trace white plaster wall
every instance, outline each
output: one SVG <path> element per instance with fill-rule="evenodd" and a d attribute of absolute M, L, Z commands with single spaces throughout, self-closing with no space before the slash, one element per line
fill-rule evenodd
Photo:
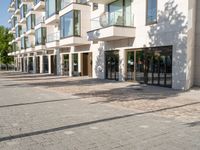
<path fill-rule="evenodd" d="M 194 72 L 194 85 L 196 85 L 200 86 L 200 1 L 198 0 L 196 0 L 196 11 L 197 9 L 196 14 L 196 34 L 195 39 L 196 37 L 195 46 L 195 57 Z"/>
<path fill-rule="evenodd" d="M 188 0 L 166 0 L 158 1 L 158 9 L 157 20 L 158 20 L 157 24 L 146 26 L 146 0 L 134 0 L 132 6 L 133 15 L 134 19 L 134 25 L 136 28 L 135 38 L 131 39 L 126 39 L 114 41 L 106 42 L 101 47 L 106 48 L 102 50 L 112 50 L 117 49 L 121 50 L 133 48 L 151 47 L 158 46 L 164 46 L 173 45 L 173 89 L 186 89 L 189 87 L 186 83 L 186 76 L 188 73 L 187 66 L 186 61 L 187 63 L 187 42 L 188 6 Z M 90 46 L 93 48 L 94 67 L 96 64 L 101 62 L 94 62 L 97 60 L 99 53 L 98 48 L 99 50 L 99 44 Z M 92 11 L 91 18 L 96 16 L 105 10 L 105 6 L 99 4 L 99 11 Z M 103 77 L 105 73 L 104 74 L 104 70 L 102 73 L 96 73 L 95 77 Z M 125 57 L 123 52 L 120 52 L 120 59 Z M 94 27 L 93 23 L 90 27 Z M 93 72 L 95 72 L 95 68 L 93 68 Z M 119 74 L 123 74 L 124 71 L 120 70 L 123 71 Z M 122 75 L 120 80 L 123 80 Z"/>

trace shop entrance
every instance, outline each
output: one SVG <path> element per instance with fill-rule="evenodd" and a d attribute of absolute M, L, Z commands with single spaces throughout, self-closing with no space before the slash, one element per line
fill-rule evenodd
<path fill-rule="evenodd" d="M 113 80 L 119 80 L 119 51 L 106 51 L 105 54 L 105 67 L 106 75 L 106 79 Z"/>
<path fill-rule="evenodd" d="M 62 72 L 62 75 L 67 76 L 69 76 L 69 54 L 64 54 L 63 57 Z"/>
<path fill-rule="evenodd" d="M 40 73 L 40 56 L 37 56 L 36 59 L 36 73 Z"/>
<path fill-rule="evenodd" d="M 51 60 L 51 73 L 55 75 L 57 74 L 57 59 L 55 58 L 58 58 L 54 55 L 52 55 L 50 56 Z"/>
<path fill-rule="evenodd" d="M 82 73 L 83 71 L 82 75 L 84 76 L 87 76 L 92 77 L 92 53 L 83 53 L 83 57 L 82 62 L 83 66 L 82 70 L 83 68 Z"/>
<path fill-rule="evenodd" d="M 49 65 L 48 56 L 43 56 L 43 65 L 44 71 L 43 69 L 44 73 L 49 73 Z"/>
<path fill-rule="evenodd" d="M 128 51 L 127 54 L 127 80 L 131 80 L 146 84 L 162 86 L 167 87 L 171 87 L 172 85 L 172 47 L 161 47 L 157 48 L 151 48 L 139 50 L 132 51 Z"/>

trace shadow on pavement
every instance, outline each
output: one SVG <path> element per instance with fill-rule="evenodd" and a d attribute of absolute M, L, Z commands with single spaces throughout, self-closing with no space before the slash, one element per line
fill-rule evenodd
<path fill-rule="evenodd" d="M 24 133 L 16 135 L 6 136 L 8 137 L 2 137 L 0 138 L 0 142 L 11 140 L 22 138 L 28 137 L 31 136 L 39 135 L 49 133 L 51 133 L 68 129 L 76 128 L 86 126 L 93 124 L 101 123 L 106 122 L 117 120 L 121 119 L 126 118 L 137 116 L 148 114 L 154 113 L 167 110 L 172 109 L 178 108 L 190 105 L 195 105 L 200 103 L 200 102 L 195 102 L 197 103 L 190 103 L 183 105 L 172 107 L 160 109 L 154 111 L 150 111 L 138 113 L 124 115 L 122 116 L 118 116 L 107 118 L 91 121 L 80 123 L 69 125 L 59 127 L 55 128 L 48 129 L 39 131 Z"/>

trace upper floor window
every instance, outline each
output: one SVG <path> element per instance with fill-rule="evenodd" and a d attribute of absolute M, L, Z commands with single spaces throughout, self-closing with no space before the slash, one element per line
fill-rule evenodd
<path fill-rule="evenodd" d="M 94 11 L 98 9 L 98 3 L 93 3 L 93 11 Z"/>
<path fill-rule="evenodd" d="M 45 4 L 46 12 L 46 17 L 48 18 L 54 15 L 54 14 L 58 14 L 61 8 L 61 0 L 46 0 L 46 6 Z"/>
<path fill-rule="evenodd" d="M 46 39 L 46 28 L 42 27 L 42 28 L 37 29 L 35 33 L 35 45 L 45 45 Z"/>
<path fill-rule="evenodd" d="M 131 6 L 132 0 L 118 0 L 113 2 L 109 4 L 108 5 L 108 25 L 112 25 L 127 26 L 133 26 L 133 16 Z"/>
<path fill-rule="evenodd" d="M 153 24 L 157 22 L 157 0 L 147 0 L 147 5 L 146 10 L 147 8 L 146 13 L 146 24 L 148 25 Z"/>
<path fill-rule="evenodd" d="M 27 31 L 28 31 L 32 29 L 34 29 L 35 25 L 35 14 L 31 14 L 27 17 L 26 22 Z"/>
<path fill-rule="evenodd" d="M 78 10 L 73 10 L 60 17 L 60 36 L 61 38 L 65 38 L 71 36 L 80 36 L 80 11 Z"/>
<path fill-rule="evenodd" d="M 26 17 L 27 11 L 27 6 L 28 5 L 24 4 L 23 5 L 20 9 L 20 19 L 22 19 Z"/>

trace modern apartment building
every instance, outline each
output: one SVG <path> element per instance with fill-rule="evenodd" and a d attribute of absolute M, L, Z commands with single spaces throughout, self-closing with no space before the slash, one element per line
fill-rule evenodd
<path fill-rule="evenodd" d="M 58 75 L 75 76 L 89 76 L 95 78 L 135 82 L 186 90 L 195 85 L 200 85 L 200 8 L 200 2 L 197 0 L 11 0 L 8 10 L 12 15 L 9 21 L 11 25 L 10 33 L 13 33 L 14 39 L 9 43 L 13 45 L 13 52 L 9 54 L 14 56 L 16 67 L 18 71 L 37 73 L 46 73 Z"/>

